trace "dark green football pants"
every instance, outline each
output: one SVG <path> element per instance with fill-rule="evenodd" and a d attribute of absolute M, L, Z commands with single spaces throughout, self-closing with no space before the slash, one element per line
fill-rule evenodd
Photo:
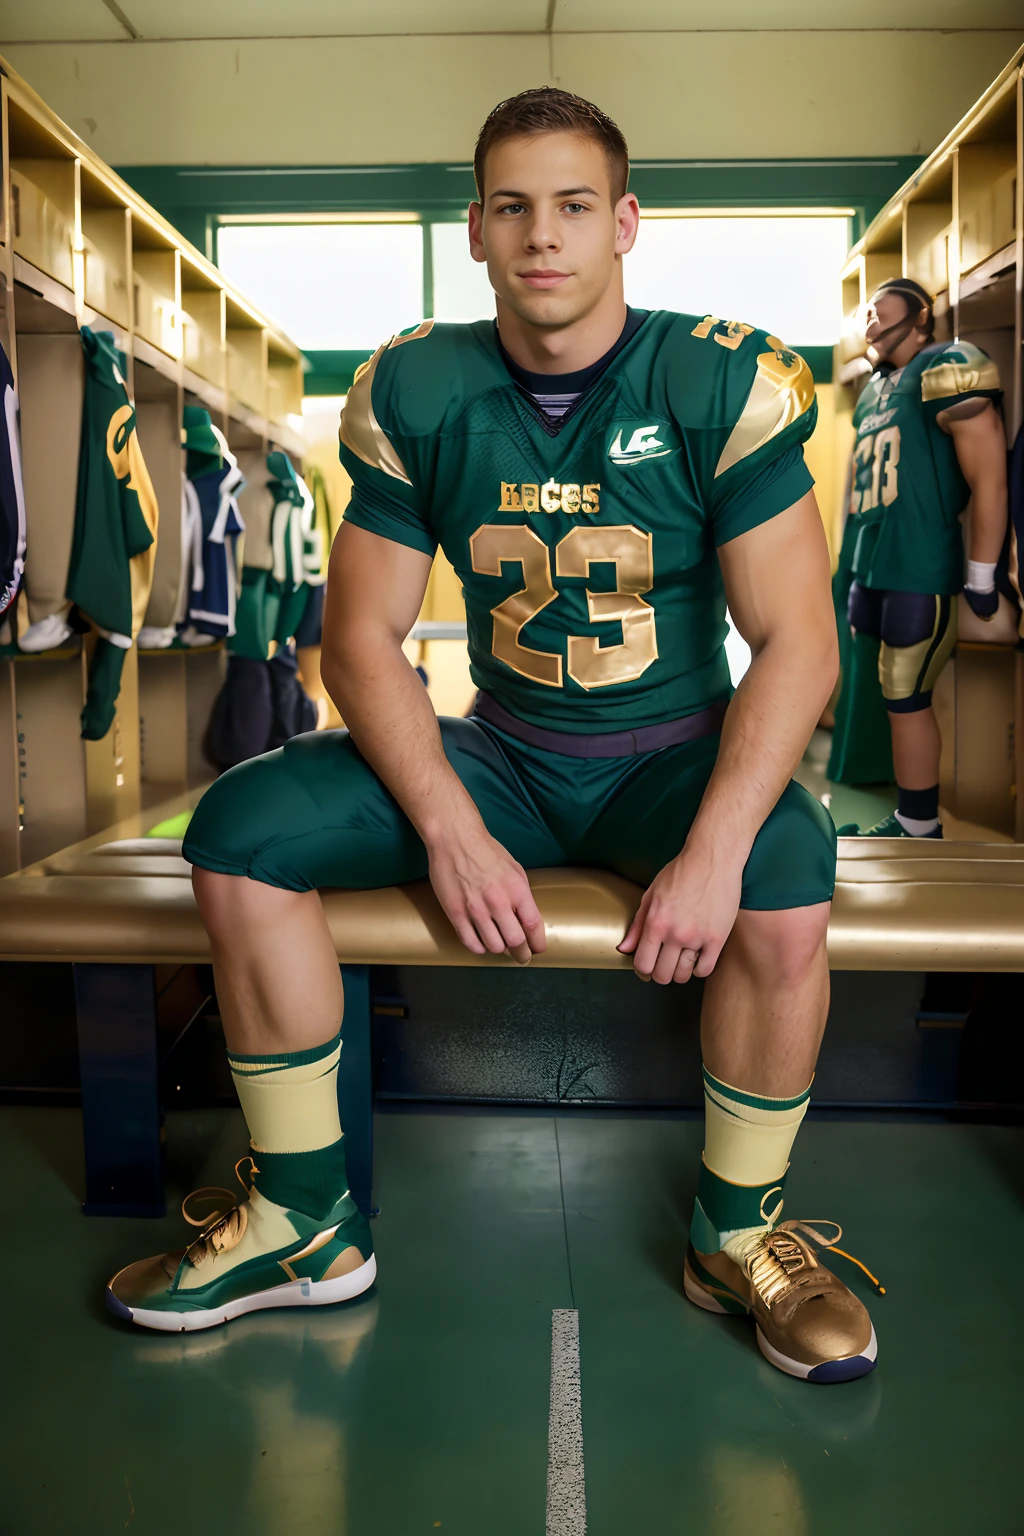
<path fill-rule="evenodd" d="M 450 718 L 439 721 L 446 755 L 477 806 L 490 833 L 525 867 L 588 865 L 610 869 L 645 886 L 683 847 L 716 759 L 718 735 L 632 757 L 581 760 L 529 746 L 482 721 Z M 284 747 L 230 769 L 207 791 L 193 817 L 183 847 L 184 858 L 205 868 L 298 891 L 328 887 L 368 890 L 425 877 L 428 863 L 424 846 L 399 805 L 359 753 L 345 730 L 295 736 Z M 741 906 L 769 911 L 829 901 L 834 886 L 836 835 L 829 813 L 806 790 L 791 781 L 758 834 L 744 870 Z"/>

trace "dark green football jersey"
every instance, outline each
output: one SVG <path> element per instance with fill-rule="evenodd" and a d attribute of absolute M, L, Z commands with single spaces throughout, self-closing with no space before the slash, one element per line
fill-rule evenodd
<path fill-rule="evenodd" d="M 440 544 L 464 585 L 472 678 L 510 711 L 530 723 L 582 734 L 658 723 L 696 711 L 729 692 L 724 591 L 716 549 L 797 502 L 813 484 L 798 447 L 814 428 L 816 406 L 810 369 L 777 339 L 740 323 L 653 311 L 567 416 L 552 424 L 513 380 L 501 357 L 494 323 L 424 324 L 383 346 L 357 375 L 341 418 L 341 457 L 354 482 L 347 522 L 432 555 Z"/>
<path fill-rule="evenodd" d="M 1001 396 L 997 366 L 984 352 L 969 342 L 954 342 L 927 347 L 902 369 L 888 376 L 876 372 L 866 385 L 853 414 L 855 432 L 848 525 L 843 543 L 852 548 L 852 574 L 864 586 L 879 589 L 950 595 L 962 590 L 963 552 L 959 517 L 969 501 L 969 489 L 958 464 L 953 439 L 938 425 L 937 416 L 950 406 L 979 395 L 998 402 Z"/>

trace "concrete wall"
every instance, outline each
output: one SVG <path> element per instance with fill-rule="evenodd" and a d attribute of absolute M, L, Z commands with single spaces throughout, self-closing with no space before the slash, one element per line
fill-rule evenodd
<path fill-rule="evenodd" d="M 480 122 L 494 102 L 527 86 L 554 82 L 594 99 L 619 120 L 635 159 L 820 157 L 925 154 L 947 133 L 1024 42 L 1024 23 L 1018 31 L 630 33 L 55 44 L 0 44 L 14 69 L 110 164 L 360 164 L 467 160 Z"/>

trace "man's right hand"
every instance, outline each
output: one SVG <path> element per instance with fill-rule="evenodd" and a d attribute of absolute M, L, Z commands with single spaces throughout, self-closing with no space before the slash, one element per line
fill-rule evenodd
<path fill-rule="evenodd" d="M 460 828 L 429 848 L 429 877 L 439 901 L 465 947 L 477 955 L 509 953 L 519 964 L 527 964 L 532 956 L 546 950 L 544 923 L 533 897 L 525 871 L 482 826 L 468 833 Z"/>

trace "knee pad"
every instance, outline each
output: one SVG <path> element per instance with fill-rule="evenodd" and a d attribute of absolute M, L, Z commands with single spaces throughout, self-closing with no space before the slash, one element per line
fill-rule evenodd
<path fill-rule="evenodd" d="M 883 617 L 883 631 L 879 657 L 879 679 L 887 709 L 893 713 L 910 713 L 930 707 L 932 689 L 955 646 L 957 635 L 957 607 L 955 598 L 943 595 L 889 593 L 887 597 Z"/>

